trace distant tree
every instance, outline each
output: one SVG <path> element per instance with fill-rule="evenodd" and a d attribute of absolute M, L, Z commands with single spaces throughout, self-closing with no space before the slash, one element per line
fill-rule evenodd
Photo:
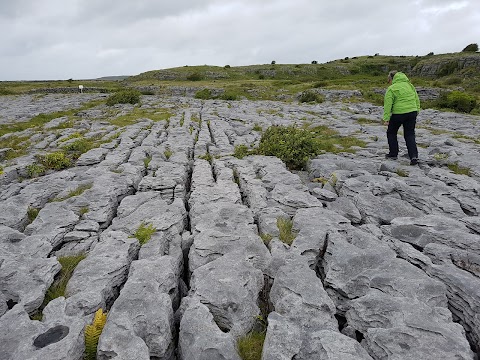
<path fill-rule="evenodd" d="M 73 79 L 71 78 L 67 80 L 69 83 L 73 82 Z"/>
<path fill-rule="evenodd" d="M 224 68 L 230 68 L 232 66 L 228 65 L 225 65 Z"/>
<path fill-rule="evenodd" d="M 271 63 L 271 65 L 275 65 L 276 63 L 276 62 L 274 59 Z"/>
<path fill-rule="evenodd" d="M 470 44 L 463 49 L 462 52 L 476 52 L 480 49 L 479 48 L 477 43 L 474 43 Z"/>
<path fill-rule="evenodd" d="M 375 56 L 379 56 L 379 53 L 375 53 L 374 57 Z"/>
<path fill-rule="evenodd" d="M 349 60 L 349 57 L 348 56 L 343 59 L 345 60 Z"/>
<path fill-rule="evenodd" d="M 317 64 L 319 63 L 315 60 L 314 60 L 310 63 L 313 64 Z"/>
<path fill-rule="evenodd" d="M 433 56 L 434 54 L 434 52 L 430 52 L 426 55 L 429 56 Z"/>

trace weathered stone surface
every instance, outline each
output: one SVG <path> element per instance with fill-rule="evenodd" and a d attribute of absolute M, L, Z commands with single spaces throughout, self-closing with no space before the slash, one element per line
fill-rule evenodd
<path fill-rule="evenodd" d="M 139 248 L 139 244 L 137 240 L 133 238 L 129 238 L 127 234 L 117 231 L 107 231 L 102 234 L 100 241 L 86 259 L 82 260 L 76 268 L 72 277 L 68 283 L 66 293 L 68 297 L 67 302 L 67 314 L 72 315 L 86 315 L 94 313 L 99 308 L 104 308 L 117 296 L 119 287 L 125 282 L 132 260 L 137 256 Z"/>
<path fill-rule="evenodd" d="M 168 261 L 163 261 L 161 257 L 157 260 L 141 260 L 133 261 L 129 277 L 118 298 L 111 309 L 99 342 L 97 355 L 98 359 L 109 359 L 116 357 L 123 359 L 149 359 L 153 357 L 165 359 L 174 359 L 173 324 L 173 313 L 172 304 L 169 293 L 172 289 L 176 289 L 178 279 L 174 277 Z"/>
<path fill-rule="evenodd" d="M 371 359 L 363 348 L 354 340 L 338 332 L 338 325 L 334 315 L 336 311 L 335 306 L 323 288 L 321 282 L 303 260 L 299 258 L 288 260 L 286 265 L 282 266 L 277 273 L 269 296 L 276 310 L 268 316 L 268 327 L 262 355 L 262 359 L 310 359 L 314 358 L 323 359 Z"/>
<path fill-rule="evenodd" d="M 109 150 L 104 148 L 94 148 L 85 153 L 80 156 L 76 163 L 77 166 L 83 166 L 94 165 L 100 163 L 105 157 L 108 154 Z"/>
<path fill-rule="evenodd" d="M 208 307 L 214 318 L 218 326 L 224 331 L 229 331 L 234 337 L 246 334 L 252 327 L 256 317 L 260 311 L 257 304 L 258 298 L 258 294 L 262 288 L 263 284 L 263 275 L 261 271 L 255 268 L 249 263 L 249 259 L 242 258 L 242 254 L 230 253 L 196 269 L 192 274 L 190 294 L 200 299 L 200 301 Z"/>
<path fill-rule="evenodd" d="M 42 359 L 63 360 L 79 360 L 83 359 L 84 351 L 84 329 L 85 323 L 83 319 L 65 316 L 65 307 L 63 298 L 56 298 L 55 304 L 51 303 L 50 309 L 55 308 L 55 313 L 46 315 L 42 322 L 30 320 L 29 315 L 20 304 L 17 305 L 0 318 L 0 358 L 7 360 Z"/>
<path fill-rule="evenodd" d="M 368 103 L 327 101 L 320 104 L 300 104 L 296 102 L 200 100 L 192 98 L 199 88 L 177 88 L 182 96 L 165 96 L 170 90 L 156 88 L 162 96 L 142 95 L 141 105 L 119 104 L 108 108 L 103 104 L 77 113 L 58 129 L 26 130 L 3 135 L 1 141 L 24 137 L 28 155 L 6 160 L 10 153 L 0 149 L 3 173 L 0 178 L 0 359 L 80 359 L 83 355 L 83 328 L 99 307 L 110 312 L 102 343 L 104 358 L 124 358 L 237 359 L 236 339 L 262 327 L 256 316 L 271 310 L 263 359 L 473 359 L 467 340 L 474 351 L 480 352 L 479 288 L 480 258 L 478 215 L 480 211 L 478 144 L 474 140 L 480 137 L 478 116 L 424 109 L 418 116 L 416 133 L 421 164 L 411 167 L 402 138 L 398 160 L 384 161 L 388 146 L 381 120 L 383 108 Z M 365 147 L 353 147 L 354 153 L 322 154 L 308 162 L 307 171 L 290 171 L 280 159 L 272 156 L 249 155 L 241 160 L 231 156 L 238 144 L 254 149 L 261 141 L 261 131 L 273 125 L 294 125 L 304 128 L 326 127 L 365 142 Z M 95 98 L 81 95 L 4 96 L 0 108 L 0 124 L 30 120 L 35 114 L 67 110 Z M 46 175 L 29 178 L 37 155 L 56 151 L 73 142 L 75 132 L 104 143 L 84 154 L 67 170 L 48 170 Z M 67 286 L 68 299 L 55 298 L 43 310 L 43 322 L 32 321 L 15 309 L 21 306 L 34 313 L 59 267 L 54 257 L 86 254 Z M 290 246 L 280 241 L 277 218 L 293 219 L 294 241 Z M 120 128 L 110 123 L 111 118 L 135 113 L 144 113 L 135 123 Z M 156 228 L 149 241 L 141 246 L 134 237 L 142 223 Z M 471 176 L 456 174 L 446 166 L 468 168 Z M 93 186 L 79 194 L 72 192 L 87 183 Z M 169 111 L 169 121 L 152 120 Z M 245 89 L 252 96 L 262 96 L 257 89 Z M 279 91 L 276 97 L 286 99 L 292 96 Z"/>
<path fill-rule="evenodd" d="M 179 342 L 179 358 L 182 360 L 239 360 L 241 359 L 236 350 L 235 341 L 231 334 L 223 332 L 216 324 L 212 315 L 207 306 L 201 303 L 197 297 L 188 297 L 183 300 L 185 309 L 180 323 Z"/>
<path fill-rule="evenodd" d="M 180 199 L 175 200 L 172 204 L 169 204 L 159 196 L 156 192 L 151 191 L 149 192 L 140 192 L 135 195 L 125 197 L 122 201 L 117 211 L 117 217 L 113 220 L 111 230 L 120 230 L 133 236 L 142 223 L 145 225 L 150 224 L 158 231 L 166 231 L 170 229 L 179 233 L 183 230 L 186 216 L 185 206 Z"/>
<path fill-rule="evenodd" d="M 422 358 L 429 359 L 455 357 L 469 359 L 472 355 L 462 327 L 454 323 L 451 314 L 447 309 L 446 288 L 442 283 L 429 277 L 422 271 L 405 261 L 397 259 L 394 252 L 377 240 L 357 230 L 353 230 L 345 235 L 329 233 L 327 250 L 324 259 L 325 284 L 329 293 L 333 296 L 340 310 L 346 311 L 347 324 L 362 333 L 365 339 L 364 346 L 375 359 L 393 355 L 399 358 Z M 435 344 L 433 351 L 430 344 Z"/>
<path fill-rule="evenodd" d="M 28 313 L 33 313 L 42 303 L 46 292 L 52 283 L 56 274 L 60 271 L 61 267 L 56 258 L 38 258 L 10 253 L 2 253 L 0 256 L 0 291 L 7 299 L 16 303 L 20 303 Z"/>

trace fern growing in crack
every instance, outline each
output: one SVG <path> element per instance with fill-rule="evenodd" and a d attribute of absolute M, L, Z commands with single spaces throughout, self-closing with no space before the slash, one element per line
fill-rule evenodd
<path fill-rule="evenodd" d="M 107 315 L 101 308 L 96 311 L 93 321 L 91 325 L 87 325 L 85 329 L 85 360 L 95 360 L 96 358 L 97 349 L 99 338 L 103 330 L 104 326 L 106 322 Z"/>

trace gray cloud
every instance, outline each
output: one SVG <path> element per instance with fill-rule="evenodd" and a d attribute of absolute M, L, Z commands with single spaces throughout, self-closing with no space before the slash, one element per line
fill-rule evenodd
<path fill-rule="evenodd" d="M 339 58 L 378 53 L 396 55 L 423 55 L 431 51 L 438 53 L 459 51 L 469 43 L 478 42 L 480 37 L 480 10 L 476 0 L 465 1 L 437 0 L 411 0 L 393 3 L 377 0 L 358 2 L 343 0 L 324 2 L 312 0 L 262 0 L 220 0 L 160 2 L 151 0 L 122 1 L 106 0 L 18 0 L 14 1 L 0 0 L 0 80 L 29 79 L 41 79 L 90 78 L 108 75 L 135 74 L 149 70 L 178 66 L 203 64 L 218 65 L 244 65 L 266 63 L 275 60 L 279 63 L 303 63 L 315 60 L 322 62 Z"/>

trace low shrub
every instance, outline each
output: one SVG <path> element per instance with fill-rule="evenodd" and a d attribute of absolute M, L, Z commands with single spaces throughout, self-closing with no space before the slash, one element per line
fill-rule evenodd
<path fill-rule="evenodd" d="M 116 104 L 136 104 L 140 102 L 140 98 L 141 94 L 139 91 L 132 89 L 126 89 L 128 90 L 123 90 L 116 93 L 112 95 L 107 99 L 106 103 L 108 106 L 112 106 Z"/>
<path fill-rule="evenodd" d="M 210 89 L 203 89 L 201 90 L 196 92 L 195 94 L 195 98 L 198 99 L 208 100 L 209 99 L 213 99 L 213 97 Z"/>
<path fill-rule="evenodd" d="M 203 78 L 201 74 L 199 73 L 193 73 L 189 75 L 185 78 L 189 81 L 201 81 Z"/>
<path fill-rule="evenodd" d="M 453 77 L 446 79 L 444 82 L 444 84 L 449 85 L 455 85 L 460 84 L 462 83 L 462 79 L 458 77 Z"/>
<path fill-rule="evenodd" d="M 50 153 L 43 155 L 37 157 L 41 165 L 43 165 L 45 169 L 50 169 L 59 170 L 67 168 L 71 165 L 71 161 L 64 152 L 59 151 L 57 152 Z"/>
<path fill-rule="evenodd" d="M 449 93 L 442 93 L 439 97 L 434 103 L 434 106 L 440 108 L 447 108 L 455 110 L 460 112 L 469 113 L 475 108 L 476 104 L 476 98 L 473 96 L 463 92 L 459 91 L 453 91 Z"/>
<path fill-rule="evenodd" d="M 318 144 L 314 134 L 307 130 L 299 129 L 294 126 L 282 127 L 284 126 L 272 126 L 266 130 L 263 134 L 259 144 L 258 153 L 262 155 L 271 156 L 275 156 L 284 161 L 288 168 L 297 170 L 304 169 L 307 162 L 310 158 L 318 154 Z"/>
<path fill-rule="evenodd" d="M 223 100 L 236 100 L 238 99 L 238 95 L 234 93 L 230 92 L 226 92 L 219 97 L 219 98 Z"/>
<path fill-rule="evenodd" d="M 235 146 L 233 156 L 237 158 L 241 159 L 251 154 L 251 152 L 247 146 L 242 144 L 243 145 L 239 145 Z"/>
<path fill-rule="evenodd" d="M 313 91 L 309 91 L 307 90 L 303 92 L 302 93 L 299 98 L 299 102 L 303 103 L 308 102 L 315 102 L 320 103 L 324 101 L 324 98 L 320 95 Z"/>

